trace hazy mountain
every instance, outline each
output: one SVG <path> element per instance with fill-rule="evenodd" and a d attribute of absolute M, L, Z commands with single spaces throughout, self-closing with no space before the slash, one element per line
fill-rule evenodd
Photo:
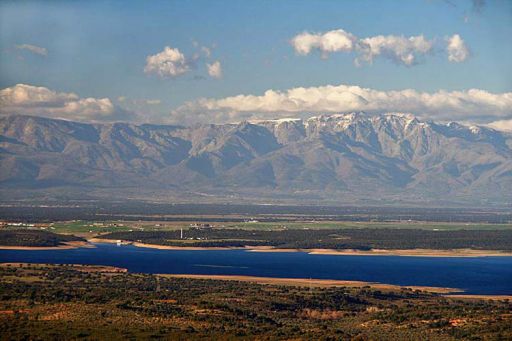
<path fill-rule="evenodd" d="M 87 124 L 29 116 L 13 116 L 0 118 L 0 185 L 2 196 L 60 195 L 66 197 L 96 196 L 121 198 L 126 195 L 157 199 L 202 197 L 207 198 L 247 198 L 251 200 L 277 199 L 302 201 L 325 200 L 343 203 L 363 201 L 370 202 L 382 201 L 486 203 L 509 205 L 512 200 L 512 135 L 481 127 L 469 127 L 456 123 L 442 124 L 420 121 L 411 115 L 389 114 L 374 116 L 353 113 L 344 115 L 317 116 L 305 120 L 286 119 L 219 125 L 203 125 L 188 127 L 156 125 L 108 124 Z"/>

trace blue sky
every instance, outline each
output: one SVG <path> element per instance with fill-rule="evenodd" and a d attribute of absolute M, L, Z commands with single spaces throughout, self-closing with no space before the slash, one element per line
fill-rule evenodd
<path fill-rule="evenodd" d="M 243 94 L 261 95 L 268 89 L 285 91 L 292 88 L 345 84 L 386 91 L 391 90 L 413 89 L 420 92 L 456 91 L 474 88 L 498 94 L 512 92 L 512 2 L 504 0 L 486 1 L 482 8 L 475 8 L 475 1 L 410 0 L 404 1 L 300 1 L 0 1 L 0 88 L 12 87 L 19 83 L 48 88 L 56 92 L 75 93 L 81 97 L 110 98 L 117 106 L 119 96 L 132 100 L 153 99 L 162 101 L 159 105 L 124 104 L 130 109 L 165 115 L 170 111 L 198 98 L 221 98 Z M 304 32 L 320 33 L 343 28 L 359 38 L 391 35 L 408 37 L 421 35 L 441 46 L 446 38 L 458 33 L 471 52 L 470 56 L 461 63 L 449 63 L 444 52 L 432 52 L 420 58 L 417 65 L 405 66 L 386 58 L 375 58 L 372 65 L 354 66 L 354 53 L 331 53 L 324 59 L 317 50 L 305 56 L 297 54 L 290 42 L 293 37 Z M 188 59 L 198 52 L 201 56 L 189 64 L 190 70 L 178 77 L 162 77 L 144 71 L 147 57 L 161 52 L 167 46 L 177 49 Z M 215 61 L 222 65 L 222 78 L 208 77 L 206 65 Z M 20 48 L 23 44 L 44 48 L 47 55 Z M 202 46 L 211 48 L 211 56 L 207 57 L 199 51 Z"/>

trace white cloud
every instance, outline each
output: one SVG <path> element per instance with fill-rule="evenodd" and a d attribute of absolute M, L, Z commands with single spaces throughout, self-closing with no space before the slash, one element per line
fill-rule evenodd
<path fill-rule="evenodd" d="M 132 118 L 132 113 L 114 105 L 109 98 L 81 98 L 77 95 L 73 93 L 64 93 L 53 91 L 47 88 L 22 84 L 18 84 L 14 86 L 0 90 L 0 115 L 20 114 L 42 116 L 65 119 L 91 121 L 103 121 L 126 120 Z"/>
<path fill-rule="evenodd" d="M 342 29 L 338 29 L 322 33 L 314 33 L 304 32 L 293 37 L 290 42 L 293 47 L 298 54 L 305 56 L 316 50 L 320 52 L 323 58 L 327 58 L 330 53 L 340 52 L 347 53 L 355 53 L 356 56 L 354 60 L 355 64 L 359 66 L 365 63 L 371 64 L 376 57 L 386 58 L 401 65 L 410 66 L 418 64 L 421 57 L 432 54 L 436 51 L 436 39 L 428 39 L 421 35 L 407 37 L 395 35 L 380 35 L 364 38 L 358 38 L 353 34 Z M 446 40 L 447 45 L 438 47 L 439 50 L 445 50 L 448 52 L 450 61 L 461 62 L 469 57 L 469 50 L 460 36 L 456 34 Z"/>
<path fill-rule="evenodd" d="M 356 64 L 360 65 L 361 61 L 372 63 L 374 58 L 378 56 L 382 56 L 407 66 L 413 65 L 417 63 L 418 56 L 427 54 L 433 49 L 433 41 L 425 39 L 423 35 L 417 36 L 412 36 L 408 38 L 401 36 L 395 36 L 391 35 L 385 36 L 380 35 L 378 36 L 362 39 L 358 43 L 357 49 L 360 55 L 356 60 Z"/>
<path fill-rule="evenodd" d="M 208 74 L 213 78 L 217 78 L 218 79 L 222 77 L 222 67 L 220 61 L 216 61 L 211 64 L 207 63 Z"/>
<path fill-rule="evenodd" d="M 512 119 L 508 120 L 500 120 L 489 123 L 488 126 L 497 130 L 505 131 L 508 132 L 512 132 Z"/>
<path fill-rule="evenodd" d="M 16 49 L 25 50 L 29 51 L 35 54 L 41 55 L 46 57 L 48 53 L 46 48 L 28 44 L 22 44 L 20 45 L 15 45 Z"/>
<path fill-rule="evenodd" d="M 317 49 L 324 54 L 335 52 L 351 52 L 357 39 L 353 34 L 347 32 L 342 29 L 327 31 L 326 33 L 312 33 L 304 32 L 292 38 L 291 43 L 297 53 L 303 55 L 309 54 L 313 49 Z"/>
<path fill-rule="evenodd" d="M 182 52 L 179 49 L 166 46 L 163 51 L 157 54 L 148 56 L 146 59 L 146 65 L 143 71 L 148 74 L 156 74 L 163 78 L 168 77 L 172 78 L 177 77 L 186 73 L 190 70 L 190 65 Z"/>
<path fill-rule="evenodd" d="M 241 95 L 217 99 L 202 98 L 186 104 L 172 112 L 170 116 L 162 116 L 157 106 L 162 103 L 157 99 L 145 99 L 135 100 L 119 96 L 118 101 L 123 103 L 124 108 L 117 106 L 108 98 L 80 98 L 77 94 L 52 91 L 47 88 L 21 84 L 0 90 L 0 115 L 23 114 L 90 122 L 132 121 L 143 122 L 188 124 L 195 123 L 216 123 L 235 122 L 251 119 L 263 119 L 293 117 L 306 117 L 323 113 L 336 113 L 364 111 L 370 113 L 397 112 L 410 112 L 423 119 L 446 120 L 454 120 L 488 125 L 499 130 L 512 131 L 512 93 L 491 93 L 485 90 L 473 89 L 462 91 L 453 91 L 421 92 L 410 89 L 391 91 L 384 91 L 347 85 L 332 85 L 305 88 L 299 87 L 283 91 L 269 90 L 260 95 Z"/>
<path fill-rule="evenodd" d="M 396 91 L 381 91 L 357 86 L 343 85 L 329 85 L 317 87 L 299 87 L 283 91 L 267 90 L 263 95 L 241 95 L 219 99 L 211 99 L 205 98 L 187 103 L 173 112 L 173 119 L 180 123 L 191 122 L 234 122 L 246 119 L 258 119 L 288 117 L 292 116 L 301 117 L 319 113 L 333 113 L 359 111 L 365 111 L 371 113 L 394 112 L 411 112 L 424 119 L 451 120 L 460 120 L 486 123 L 497 120 L 512 118 L 512 93 L 491 93 L 484 90 L 473 89 L 465 91 L 446 91 L 442 90 L 431 93 L 408 89 Z"/>
<path fill-rule="evenodd" d="M 470 54 L 469 50 L 464 41 L 458 34 L 454 34 L 453 36 L 446 38 L 447 45 L 446 49 L 448 54 L 448 60 L 451 62 L 455 62 L 457 63 L 465 61 L 469 56 Z"/>

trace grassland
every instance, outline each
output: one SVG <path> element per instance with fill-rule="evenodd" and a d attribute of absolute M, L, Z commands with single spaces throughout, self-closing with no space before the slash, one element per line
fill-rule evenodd
<path fill-rule="evenodd" d="M 284 223 L 264 222 L 260 222 L 254 223 L 248 222 L 233 224 L 227 224 L 226 227 L 231 228 L 266 230 L 273 230 L 286 228 L 289 229 L 299 229 L 303 228 L 318 229 L 364 229 L 368 228 L 379 229 L 417 229 L 441 231 L 466 230 L 512 230 L 512 224 L 493 224 L 471 223 L 459 223 L 419 222 L 400 221 L 392 222 L 348 222 L 344 221 L 332 222 L 319 221 L 311 222 L 288 222 Z"/>
<path fill-rule="evenodd" d="M 436 231 L 471 230 L 512 230 L 512 224 L 455 223 L 422 222 L 410 221 L 380 222 L 358 222 L 336 221 L 298 221 L 276 222 L 218 222 L 212 221 L 208 222 L 202 221 L 175 221 L 171 222 L 161 221 L 84 221 L 79 220 L 77 221 L 64 221 L 47 224 L 46 230 L 58 233 L 73 234 L 89 237 L 100 234 L 118 231 L 174 231 L 182 228 L 187 229 L 192 225 L 197 224 L 208 224 L 218 228 L 240 229 L 251 230 L 266 230 L 270 231 L 274 230 L 291 229 L 364 229 L 368 228 L 377 229 L 418 229 Z"/>

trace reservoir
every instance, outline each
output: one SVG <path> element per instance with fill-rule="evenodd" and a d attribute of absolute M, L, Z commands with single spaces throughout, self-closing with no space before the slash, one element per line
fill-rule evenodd
<path fill-rule="evenodd" d="M 425 257 L 391 256 L 329 255 L 310 254 L 303 252 L 252 252 L 245 250 L 163 250 L 137 247 L 130 245 L 117 246 L 113 244 L 95 244 L 95 248 L 29 251 L 25 250 L 0 250 L 0 262 L 13 262 L 69 264 L 104 265 L 126 268 L 129 272 L 144 273 L 259 276 L 264 277 L 327 279 L 365 281 L 407 286 L 426 286 L 460 288 L 468 294 L 512 295 L 512 257 Z"/>

